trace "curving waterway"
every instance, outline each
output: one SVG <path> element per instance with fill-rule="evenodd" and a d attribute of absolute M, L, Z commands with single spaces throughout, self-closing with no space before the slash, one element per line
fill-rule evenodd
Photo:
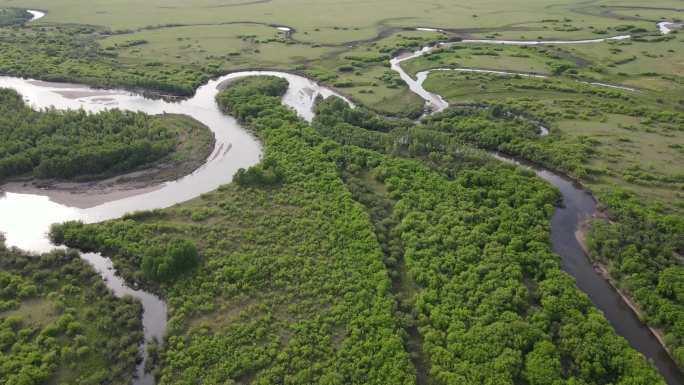
<path fill-rule="evenodd" d="M 122 90 L 103 90 L 75 84 L 55 83 L 9 77 L 0 77 L 0 87 L 16 89 L 33 108 L 82 109 L 91 113 L 114 108 L 155 114 L 172 113 L 189 115 L 209 127 L 216 137 L 215 147 L 205 164 L 191 174 L 177 180 L 149 188 L 126 191 L 125 198 L 115 192 L 102 192 L 97 201 L 102 204 L 90 204 L 91 200 L 73 196 L 66 199 L 56 191 L 48 190 L 27 194 L 15 185 L 0 186 L 0 232 L 4 233 L 7 245 L 37 252 L 49 251 L 53 247 L 46 236 L 51 223 L 75 220 L 91 223 L 118 218 L 130 211 L 162 208 L 186 201 L 230 182 L 236 171 L 259 163 L 262 149 L 258 141 L 233 119 L 219 111 L 214 99 L 221 83 L 242 77 L 258 75 L 273 75 L 287 79 L 290 86 L 282 102 L 297 111 L 300 116 L 309 121 L 313 118 L 313 105 L 317 96 L 340 95 L 301 76 L 273 71 L 244 71 L 230 74 L 209 82 L 198 89 L 194 97 L 180 102 L 171 102 L 149 98 Z M 576 278 L 578 287 L 587 293 L 596 306 L 603 312 L 619 334 L 626 338 L 633 347 L 652 360 L 670 385 L 684 385 L 684 377 L 652 332 L 638 320 L 635 314 L 603 277 L 595 271 L 581 247 L 575 235 L 582 221 L 591 217 L 596 212 L 596 202 L 590 194 L 572 182 L 547 170 L 535 169 L 537 175 L 557 187 L 562 193 L 564 204 L 553 216 L 551 237 L 554 251 L 561 256 L 564 269 Z M 117 296 L 130 295 L 142 301 L 145 338 L 163 340 L 167 318 L 166 304 L 157 296 L 128 286 L 115 272 L 110 260 L 97 253 L 83 253 L 82 257 L 93 265 Z M 441 96 L 426 91 L 422 85 L 427 73 L 414 80 L 401 67 L 401 62 L 429 53 L 435 47 L 427 47 L 417 52 L 400 56 L 391 60 L 391 68 L 397 71 L 413 92 L 422 97 L 431 111 L 440 111 L 449 106 Z M 460 43 L 523 44 L 582 44 L 629 38 L 619 35 L 615 38 L 573 41 L 537 42 L 483 40 L 468 40 Z M 153 375 L 144 372 L 144 360 L 137 368 L 136 385 L 154 385 Z M 46 15 L 41 11 L 30 11 L 36 20 Z M 496 155 L 509 163 L 516 161 Z M 480 72 L 474 69 L 460 69 Z"/>
<path fill-rule="evenodd" d="M 663 346 L 654 331 L 640 321 L 636 313 L 608 281 L 595 268 L 584 251 L 578 239 L 581 225 L 596 214 L 596 201 L 592 195 L 580 185 L 569 179 L 545 169 L 525 164 L 500 154 L 493 154 L 498 159 L 532 169 L 541 178 L 558 188 L 562 195 L 563 205 L 557 208 L 552 218 L 551 229 L 552 250 L 561 257 L 563 269 L 575 278 L 578 288 L 587 294 L 596 307 L 603 312 L 618 334 L 624 337 L 630 345 L 654 363 L 656 367 L 669 385 L 684 385 L 684 375 Z M 415 52 L 403 54 L 391 59 L 391 68 L 399 74 L 412 91 L 424 99 L 427 111 L 437 112 L 445 109 L 450 105 L 440 95 L 424 90 L 423 83 L 431 71 L 456 71 L 490 73 L 502 75 L 518 75 L 536 77 L 547 77 L 543 75 L 463 68 L 436 69 L 420 72 L 414 80 L 401 66 L 402 62 L 422 56 L 446 45 L 460 43 L 448 43 L 425 47 Z M 536 44 L 582 44 L 612 40 L 623 40 L 630 36 L 619 36 L 614 38 L 560 42 L 534 42 L 463 40 L 460 44 L 485 42 L 495 44 L 525 45 Z M 626 87 L 601 83 L 588 83 L 596 85 L 632 91 L 636 90 Z M 542 135 L 549 132 L 542 130 Z"/>
<path fill-rule="evenodd" d="M 149 98 L 122 90 L 103 90 L 75 84 L 53 83 L 9 77 L 0 77 L 0 87 L 16 89 L 33 108 L 82 109 L 91 113 L 113 108 L 156 114 L 171 113 L 188 115 L 208 126 L 216 138 L 215 148 L 205 164 L 192 173 L 180 179 L 153 187 L 126 191 L 126 197 L 119 199 L 120 191 L 102 193 L 97 200 L 105 203 L 88 207 L 92 197 L 74 195 L 65 199 L 59 191 L 45 190 L 30 194 L 22 193 L 23 188 L 15 183 L 0 187 L 0 232 L 5 234 L 7 245 L 37 252 L 46 252 L 54 247 L 46 236 L 51 224 L 71 220 L 79 220 L 89 223 L 118 218 L 131 211 L 163 208 L 189 200 L 229 182 L 239 168 L 247 168 L 259 162 L 261 154 L 260 143 L 232 118 L 221 112 L 214 101 L 220 84 L 242 77 L 258 75 L 273 75 L 287 79 L 290 86 L 282 102 L 296 110 L 300 116 L 309 121 L 314 117 L 313 106 L 317 95 L 327 97 L 334 94 L 332 90 L 320 86 L 306 78 L 292 74 L 267 71 L 245 71 L 227 75 L 209 82 L 198 89 L 194 97 L 178 103 Z M 130 295 L 141 300 L 143 307 L 143 322 L 146 341 L 155 338 L 162 342 L 166 327 L 167 315 L 165 303 L 155 295 L 129 287 L 115 272 L 110 260 L 97 253 L 83 253 L 82 257 L 91 263 L 118 296 Z M 138 366 L 137 385 L 154 384 L 153 376 L 144 373 L 144 362 Z"/>

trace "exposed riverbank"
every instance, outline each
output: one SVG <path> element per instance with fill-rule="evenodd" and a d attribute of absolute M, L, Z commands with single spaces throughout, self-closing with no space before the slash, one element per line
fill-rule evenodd
<path fill-rule="evenodd" d="M 169 155 L 151 164 L 142 166 L 135 170 L 106 178 L 80 181 L 76 180 L 46 180 L 29 177 L 15 178 L 8 181 L 0 186 L 0 192 L 4 191 L 23 194 L 36 194 L 48 196 L 52 201 L 72 207 L 87 208 L 157 189 L 162 183 L 175 180 L 192 173 L 205 164 L 214 149 L 216 141 L 213 133 L 206 126 L 187 116 L 175 115 L 166 115 L 162 118 L 166 125 L 175 132 L 178 138 L 178 145 Z"/>
<path fill-rule="evenodd" d="M 191 199 L 231 181 L 235 170 L 256 164 L 260 158 L 261 149 L 257 141 L 231 118 L 222 114 L 215 106 L 213 98 L 219 85 L 236 77 L 265 74 L 288 78 L 290 89 L 283 99 L 284 103 L 292 107 L 308 121 L 313 117 L 312 107 L 318 95 L 327 96 L 337 94 L 308 79 L 281 72 L 249 71 L 240 72 L 211 81 L 199 89 L 195 97 L 176 104 L 146 98 L 119 91 L 105 103 L 81 88 L 77 98 L 69 98 L 53 89 L 43 90 L 20 81 L 14 82 L 29 93 L 34 92 L 34 101 L 44 98 L 41 103 L 57 100 L 60 108 L 75 108 L 80 105 L 95 110 L 114 106 L 156 113 L 162 113 L 168 110 L 193 116 L 211 128 L 217 137 L 212 153 L 197 171 L 175 182 L 154 186 L 153 190 L 138 189 L 130 191 L 130 195 L 97 205 L 88 210 L 79 210 L 77 205 L 46 203 L 45 192 L 34 194 L 8 194 L 0 199 L 0 210 L 7 214 L 4 222 L 0 219 L 0 230 L 8 232 L 10 244 L 25 245 L 29 248 L 52 247 L 49 243 L 45 244 L 44 230 L 51 223 L 74 219 L 91 223 L 119 217 L 130 211 L 162 208 Z M 587 293 L 620 333 L 647 357 L 654 359 L 662 373 L 671 381 L 676 381 L 676 368 L 662 366 L 668 364 L 654 347 L 651 339 L 638 328 L 644 326 L 634 317 L 630 318 L 620 306 L 625 301 L 615 302 L 616 297 L 605 291 L 606 281 L 596 274 L 582 253 L 578 254 L 577 238 L 574 242 L 568 236 L 575 237 L 579 221 L 595 210 L 595 202 L 587 200 L 587 192 L 555 173 L 545 170 L 537 170 L 538 175 L 558 187 L 563 194 L 565 206 L 558 209 L 552 224 L 552 239 L 554 250 L 563 258 L 564 268 L 577 279 L 578 286 Z M 154 296 L 150 305 L 145 305 L 145 297 L 151 294 L 132 289 L 120 279 L 111 285 L 116 276 L 110 261 L 99 254 L 84 254 L 83 258 L 92 262 L 107 280 L 112 291 L 118 286 L 142 300 L 149 324 L 145 324 L 147 338 L 163 336 L 166 325 L 166 306 L 162 300 Z M 142 374 L 136 384 L 147 384 L 155 382 L 150 376 Z M 29 218 L 28 224 L 21 221 Z M 578 271 L 574 264 L 581 265 Z"/>
<path fill-rule="evenodd" d="M 578 242 L 589 259 L 593 261 L 594 268 L 612 287 L 620 296 L 625 303 L 627 304 L 640 320 L 645 320 L 645 314 L 638 304 L 632 299 L 628 292 L 619 287 L 618 281 L 611 275 L 607 265 L 601 262 L 592 259 L 590 250 L 587 244 L 587 237 L 592 221 L 606 217 L 604 213 L 599 212 L 590 218 L 581 222 L 575 234 Z M 650 330 L 670 356 L 674 360 L 672 353 L 666 343 L 664 338 L 665 334 L 663 330 L 647 325 Z"/>

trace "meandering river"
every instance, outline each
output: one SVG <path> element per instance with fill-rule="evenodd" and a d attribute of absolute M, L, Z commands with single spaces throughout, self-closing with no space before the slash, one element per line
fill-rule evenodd
<path fill-rule="evenodd" d="M 261 152 L 260 143 L 232 118 L 221 113 L 214 100 L 221 82 L 241 77 L 257 75 L 273 75 L 287 79 L 291 85 L 282 102 L 293 108 L 306 120 L 314 118 L 312 109 L 316 96 L 336 95 L 333 91 L 301 76 L 273 71 L 245 71 L 223 76 L 200 87 L 193 98 L 178 102 L 151 99 L 122 90 L 102 90 L 74 84 L 52 83 L 9 77 L 0 77 L 0 87 L 16 89 L 33 108 L 82 109 L 93 112 L 114 108 L 156 114 L 169 113 L 186 114 L 207 125 L 215 135 L 216 144 L 213 152 L 204 165 L 188 176 L 150 188 L 127 192 L 125 199 L 110 192 L 99 198 L 107 203 L 92 206 L 73 204 L 77 197 L 61 201 L 54 191 L 41 191 L 34 194 L 21 193 L 10 188 L 0 192 L 0 232 L 4 233 L 8 245 L 38 252 L 49 251 L 52 247 L 46 235 L 51 223 L 78 220 L 91 223 L 120 217 L 130 211 L 163 208 L 191 199 L 229 182 L 238 169 L 259 163 Z M 557 209 L 552 221 L 552 249 L 561 256 L 564 269 L 576 278 L 578 287 L 587 293 L 596 306 L 603 312 L 619 334 L 626 338 L 632 346 L 654 362 L 670 385 L 684 385 L 682 374 L 655 337 L 588 261 L 575 235 L 581 222 L 595 214 L 596 203 L 590 194 L 572 182 L 547 170 L 535 169 L 537 175 L 557 187 L 562 193 L 564 205 Z M 146 341 L 153 338 L 162 340 L 166 327 L 167 315 L 165 303 L 155 295 L 129 287 L 113 270 L 111 261 L 96 253 L 83 253 L 82 257 L 90 262 L 103 277 L 116 295 L 131 295 L 141 300 L 144 308 L 143 320 Z M 441 111 L 449 105 L 441 96 L 426 91 L 422 85 L 426 72 L 414 79 L 401 68 L 400 62 L 423 55 L 435 48 L 427 47 L 419 51 L 392 59 L 391 66 L 415 93 L 422 97 L 431 111 Z M 582 44 L 629 38 L 619 35 L 613 38 L 575 41 L 535 42 L 483 40 L 468 40 L 460 43 L 525 44 Z M 136 384 L 149 385 L 154 384 L 154 377 L 144 372 L 144 361 L 138 366 Z M 30 11 L 36 20 L 46 14 L 38 11 Z M 482 72 L 474 69 L 459 69 Z"/>
<path fill-rule="evenodd" d="M 106 203 L 84 208 L 77 195 L 61 201 L 59 192 L 47 190 L 31 194 L 14 191 L 15 184 L 5 185 L 0 193 L 0 232 L 4 233 L 7 245 L 37 252 L 46 252 L 54 247 L 46 237 L 50 224 L 72 220 L 79 220 L 89 223 L 118 218 L 128 212 L 166 207 L 189 200 L 229 182 L 239 168 L 247 168 L 259 162 L 262 149 L 257 139 L 240 126 L 236 120 L 220 111 L 214 99 L 221 83 L 242 77 L 258 75 L 272 75 L 288 79 L 290 86 L 282 102 L 295 109 L 301 117 L 309 121 L 314 117 L 313 106 L 317 95 L 325 97 L 335 94 L 330 89 L 320 86 L 306 78 L 292 74 L 266 71 L 246 71 L 231 74 L 209 82 L 198 89 L 194 97 L 180 102 L 172 102 L 149 98 L 122 90 L 103 90 L 75 84 L 53 83 L 9 77 L 0 77 L 0 87 L 14 89 L 22 95 L 27 103 L 37 109 L 53 107 L 59 109 L 81 109 L 92 112 L 115 108 L 153 114 L 172 113 L 188 115 L 203 123 L 214 133 L 216 141 L 215 147 L 205 164 L 191 174 L 175 181 L 164 183 L 155 187 L 126 192 L 127 198 L 119 199 L 117 192 L 108 192 L 97 198 Z M 90 262 L 104 278 L 111 289 L 119 296 L 129 294 L 141 300 L 144 308 L 143 321 L 146 341 L 154 337 L 161 341 L 165 332 L 167 318 L 166 305 L 155 295 L 129 287 L 113 270 L 111 261 L 96 253 L 83 253 L 82 257 Z M 152 376 L 144 373 L 144 362 L 138 366 L 138 377 L 136 384 L 146 385 L 155 383 Z"/>
<path fill-rule="evenodd" d="M 563 198 L 563 206 L 557 208 L 553 216 L 551 226 L 551 238 L 553 251 L 561 257 L 563 269 L 575 278 L 579 289 L 586 293 L 597 308 L 601 310 L 617 332 L 627 340 L 631 346 L 653 362 L 669 385 L 684 385 L 684 375 L 672 359 L 651 329 L 639 320 L 638 316 L 604 277 L 593 266 L 578 240 L 578 234 L 582 223 L 596 214 L 596 202 L 593 196 L 581 186 L 572 181 L 546 169 L 522 164 L 516 160 L 499 154 L 494 154 L 498 159 L 533 169 L 536 175 L 558 188 Z M 455 69 L 437 69 L 420 72 L 414 80 L 402 67 L 401 63 L 433 51 L 436 46 L 429 46 L 412 53 L 407 53 L 391 59 L 391 66 L 417 95 L 424 99 L 427 111 L 442 111 L 450 105 L 441 96 L 423 89 L 423 83 L 430 72 L 448 70 L 492 73 L 502 75 L 519 75 L 541 77 L 546 75 L 532 74 L 521 74 L 509 72 L 459 68 Z M 622 40 L 629 37 L 620 36 L 615 38 L 575 41 L 581 44 L 611 40 Z M 631 88 L 601 83 L 588 83 L 596 85 L 617 88 L 629 91 L 636 91 Z M 502 41 L 499 44 L 529 44 L 524 42 Z M 557 44 L 560 42 L 533 42 L 537 44 Z M 541 135 L 547 133 L 542 130 Z"/>

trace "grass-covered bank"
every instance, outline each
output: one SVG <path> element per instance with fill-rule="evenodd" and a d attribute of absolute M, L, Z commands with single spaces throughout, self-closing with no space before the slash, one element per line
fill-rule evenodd
<path fill-rule="evenodd" d="M 170 332 L 158 368 L 160 383 L 250 381 L 257 384 L 318 382 L 333 383 L 415 383 L 417 373 L 435 384 L 529 383 L 662 384 L 657 374 L 610 326 L 560 269 L 558 258 L 550 252 L 548 221 L 559 196 L 551 188 L 529 173 L 498 163 L 456 143 L 449 145 L 438 136 L 406 122 L 387 121 L 331 100 L 322 105 L 313 129 L 279 103 L 285 84 L 274 77 L 237 81 L 218 97 L 220 104 L 256 132 L 265 144 L 264 162 L 239 174 L 234 183 L 182 205 L 95 225 L 68 223 L 55 229 L 68 245 L 105 250 L 127 278 L 157 284 L 170 305 Z M 199 266 L 169 280 L 159 281 L 144 272 L 143 256 L 160 246 L 181 238 L 197 245 Z"/>
<path fill-rule="evenodd" d="M 143 335 L 141 318 L 142 308 L 138 302 L 130 298 L 118 299 L 107 289 L 100 276 L 75 253 L 56 251 L 39 256 L 25 254 L 19 251 L 6 249 L 0 238 L 0 382 L 4 385 L 34 385 L 42 384 L 85 385 L 104 383 L 122 385 L 130 384 L 133 376 Z"/>
<path fill-rule="evenodd" d="M 566 173 L 581 179 L 590 188 L 600 193 L 612 191 L 616 187 L 630 191 L 654 203 L 663 204 L 680 211 L 684 204 L 681 188 L 684 177 L 680 165 L 684 163 L 682 125 L 684 121 L 684 112 L 680 99 L 663 97 L 657 93 L 645 90 L 629 91 L 582 83 L 570 78 L 554 78 L 544 79 L 497 75 L 450 72 L 438 72 L 430 75 L 424 85 L 429 91 L 439 93 L 453 104 L 473 104 L 517 112 L 542 123 L 550 129 L 550 135 L 543 137 L 530 135 L 530 130 L 515 132 L 505 127 L 514 123 L 497 124 L 494 129 L 471 124 L 460 117 L 456 123 L 447 119 L 451 115 L 468 115 L 468 112 L 449 112 L 427 119 L 437 122 L 438 127 L 458 133 L 466 141 L 481 147 L 492 148 L 493 142 L 497 149 Z"/>
<path fill-rule="evenodd" d="M 63 111 L 52 109 L 37 111 L 26 105 L 20 95 L 12 90 L 0 89 L 0 130 L 4 140 L 0 145 L 0 182 L 19 177 L 32 177 L 38 179 L 85 180 L 100 179 L 154 166 L 161 166 L 159 179 L 172 179 L 190 172 L 201 165 L 212 151 L 214 143 L 214 136 L 207 127 L 188 117 L 177 115 L 152 116 L 141 113 L 112 110 L 104 111 L 96 114 L 73 110 Z"/>

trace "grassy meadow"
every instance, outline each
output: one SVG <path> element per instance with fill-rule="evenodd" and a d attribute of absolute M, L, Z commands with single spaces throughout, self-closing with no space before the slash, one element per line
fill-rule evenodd
<path fill-rule="evenodd" d="M 142 3 L 130 0 L 95 0 L 85 3 L 78 0 L 2 0 L 0 6 L 45 9 L 50 12 L 42 22 L 72 23 L 105 26 L 114 30 L 128 30 L 157 25 L 178 24 L 214 24 L 231 21 L 245 21 L 292 26 L 299 32 L 303 41 L 334 44 L 372 38 L 380 31 L 393 27 L 428 27 L 445 28 L 465 31 L 483 29 L 529 36 L 540 35 L 553 36 L 585 35 L 590 27 L 600 30 L 620 25 L 621 21 L 612 15 L 605 16 L 600 7 L 605 1 L 588 5 L 557 0 L 516 0 L 512 1 L 492 0 L 485 1 L 469 0 L 457 1 L 439 0 L 423 5 L 408 1 L 336 1 L 326 0 L 314 2 L 299 0 L 244 1 L 200 0 L 190 2 L 179 0 L 154 0 Z M 554 30 L 554 23 L 562 26 L 563 22 L 581 30 L 565 31 Z M 678 7 L 679 1 L 658 1 L 664 7 Z M 620 1 L 621 5 L 643 5 L 635 0 Z"/>
<path fill-rule="evenodd" d="M 41 9 L 49 13 L 32 26 L 85 25 L 93 27 L 84 39 L 96 41 L 108 66 L 136 77 L 141 70 L 153 81 L 138 81 L 145 87 L 185 94 L 209 77 L 235 70 L 257 68 L 281 69 L 301 72 L 334 87 L 357 102 L 382 113 L 415 116 L 421 112 L 422 102 L 388 72 L 386 60 L 360 62 L 348 58 L 373 57 L 391 54 L 401 48 L 417 48 L 419 44 L 449 38 L 573 39 L 594 38 L 623 34 L 626 24 L 643 31 L 656 31 L 655 20 L 673 13 L 664 10 L 636 9 L 649 17 L 627 17 L 622 14 L 642 5 L 633 0 L 619 2 L 573 3 L 558 1 L 484 1 L 467 0 L 456 2 L 441 0 L 423 6 L 407 1 L 396 2 L 387 0 L 359 2 L 325 0 L 313 3 L 300 0 L 244 1 L 198 0 L 190 3 L 178 0 L 156 0 L 142 3 L 128 0 L 82 2 L 77 0 L 0 0 L 0 7 Z M 463 52 L 446 63 L 477 67 L 548 73 L 547 57 L 526 57 L 522 55 L 478 56 L 478 52 Z M 61 77 L 78 82 L 106 76 L 89 74 L 71 79 L 66 74 L 81 71 L 72 68 L 59 72 Z M 406 31 L 418 27 L 444 28 L 445 33 Z M 677 1 L 660 1 L 659 8 L 677 8 Z M 663 60 L 657 65 L 671 67 L 670 72 L 682 63 L 663 64 Z M 290 33 L 279 30 L 275 26 L 286 26 L 293 29 Z M 567 60 L 575 60 L 573 51 L 563 54 Z M 577 48 L 602 51 L 597 45 Z M 642 80 L 654 87 L 662 85 L 657 82 Z M 164 76 L 156 75 L 154 71 L 170 73 Z M 37 73 L 51 73 L 48 68 Z M 164 82 L 179 83 L 170 86 Z"/>
<path fill-rule="evenodd" d="M 587 161 L 588 175 L 584 179 L 592 189 L 607 191 L 617 185 L 636 192 L 639 196 L 663 203 L 669 206 L 682 208 L 684 201 L 682 190 L 684 178 L 680 165 L 684 163 L 684 137 L 682 127 L 681 99 L 661 99 L 658 93 L 642 90 L 633 92 L 580 83 L 576 80 L 565 78 L 552 78 L 544 79 L 484 74 L 463 73 L 446 71 L 431 73 L 424 85 L 426 89 L 444 96 L 450 102 L 456 104 L 483 104 L 500 103 L 524 112 L 542 120 L 551 130 L 550 137 L 578 142 L 590 140 L 591 154 Z"/>

